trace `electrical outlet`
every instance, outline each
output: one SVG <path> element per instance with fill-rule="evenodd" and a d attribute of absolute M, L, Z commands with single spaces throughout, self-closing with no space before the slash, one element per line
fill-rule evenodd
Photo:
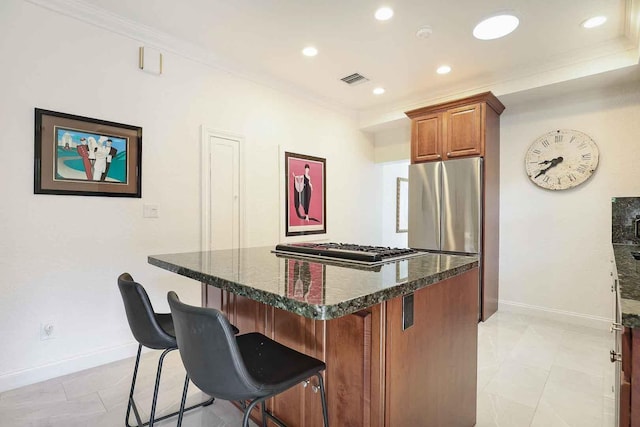
<path fill-rule="evenodd" d="M 52 339 L 57 337 L 57 331 L 53 322 L 44 322 L 40 324 L 40 340 L 47 340 Z"/>

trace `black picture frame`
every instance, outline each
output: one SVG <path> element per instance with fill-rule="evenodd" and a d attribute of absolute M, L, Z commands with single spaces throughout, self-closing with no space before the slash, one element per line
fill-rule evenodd
<path fill-rule="evenodd" d="M 122 197 L 141 198 L 142 192 L 141 183 L 142 131 L 141 127 L 42 109 L 35 107 L 34 158 L 34 194 Z"/>
<path fill-rule="evenodd" d="M 326 234 L 327 219 L 326 214 L 326 159 L 297 153 L 285 152 L 285 236 L 292 236 Z M 307 177 L 307 165 L 310 169 Z"/>

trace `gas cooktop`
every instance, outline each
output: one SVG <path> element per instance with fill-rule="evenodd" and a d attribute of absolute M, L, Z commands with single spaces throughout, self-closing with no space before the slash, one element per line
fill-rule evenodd
<path fill-rule="evenodd" d="M 369 246 L 339 243 L 294 243 L 290 244 L 278 244 L 274 251 L 277 254 L 287 254 L 329 260 L 339 260 L 345 262 L 369 265 L 375 265 L 420 255 L 424 253 L 422 252 L 406 248 L 395 248 L 376 246 Z"/>

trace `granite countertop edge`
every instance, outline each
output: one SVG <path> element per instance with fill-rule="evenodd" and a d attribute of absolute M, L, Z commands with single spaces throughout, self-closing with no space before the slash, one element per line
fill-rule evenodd
<path fill-rule="evenodd" d="M 149 256 L 147 261 L 151 264 L 171 272 L 229 291 L 235 294 L 309 318 L 319 320 L 328 320 L 337 318 L 357 312 L 394 298 L 411 293 L 428 286 L 461 274 L 479 266 L 479 262 L 477 258 L 465 264 L 435 273 L 421 278 L 412 280 L 356 298 L 331 305 L 318 305 L 301 302 L 239 283 L 213 276 L 184 267 Z"/>

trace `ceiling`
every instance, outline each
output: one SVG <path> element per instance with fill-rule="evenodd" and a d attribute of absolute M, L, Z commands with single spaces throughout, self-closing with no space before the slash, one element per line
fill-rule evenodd
<path fill-rule="evenodd" d="M 422 105 L 428 100 L 444 98 L 472 90 L 486 88 L 507 93 L 632 65 L 638 63 L 637 25 L 640 0 L 463 0 L 445 2 L 441 0 L 393 0 L 383 3 L 360 0 L 180 0 L 80 0 L 85 4 L 194 45 L 224 68 L 306 96 L 336 107 L 369 115 L 364 124 L 383 120 L 373 117 Z M 483 18 L 505 10 L 513 11 L 520 19 L 520 26 L 511 34 L 501 39 L 486 41 L 476 40 L 472 34 L 473 27 Z M 582 28 L 580 23 L 593 15 L 605 15 L 609 19 L 603 26 L 589 30 Z M 373 16 L 376 8 L 382 5 L 392 6 L 396 14 L 388 21 L 376 21 Z M 356 72 L 366 76 L 371 81 L 350 87 L 339 79 Z M 423 25 L 430 25 L 434 31 L 428 39 L 417 38 L 416 31 Z M 317 47 L 319 54 L 311 59 L 300 53 L 307 44 Z M 449 75 L 437 75 L 435 69 L 442 64 L 449 64 L 453 70 Z M 373 95 L 372 90 L 379 85 L 387 91 L 382 95 Z"/>

